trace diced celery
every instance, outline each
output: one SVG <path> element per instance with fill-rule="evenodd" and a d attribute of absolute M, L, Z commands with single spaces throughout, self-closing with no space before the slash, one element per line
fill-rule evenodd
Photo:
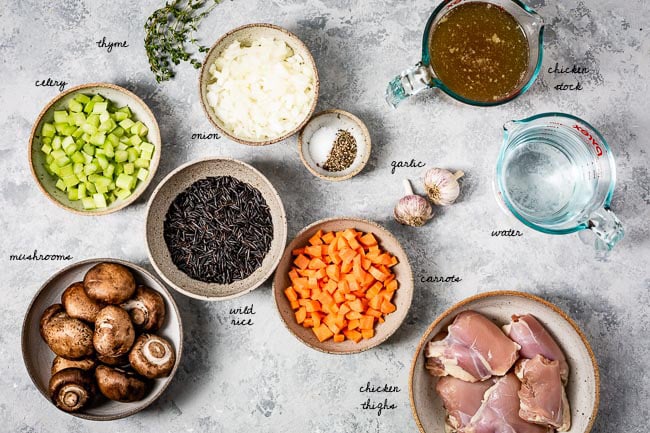
<path fill-rule="evenodd" d="M 83 146 L 83 151 L 87 154 L 92 156 L 95 152 L 95 147 L 88 143 Z"/>
<path fill-rule="evenodd" d="M 78 189 L 76 188 L 70 188 L 68 191 L 68 199 L 72 201 L 76 201 L 79 200 Z"/>
<path fill-rule="evenodd" d="M 98 132 L 98 133 L 93 134 L 90 138 L 89 143 L 99 146 L 103 145 L 105 141 L 106 137 L 105 133 Z"/>
<path fill-rule="evenodd" d="M 72 154 L 70 158 L 74 163 L 78 163 L 83 165 L 85 163 L 85 159 L 83 155 L 80 151 L 77 150 L 77 151 Z"/>
<path fill-rule="evenodd" d="M 132 192 L 126 189 L 118 189 L 116 193 L 116 196 L 121 199 L 123 200 L 130 196 Z"/>
<path fill-rule="evenodd" d="M 117 126 L 112 132 L 114 134 L 118 137 L 118 138 L 123 136 L 125 134 L 125 130 L 121 126 Z"/>
<path fill-rule="evenodd" d="M 44 123 L 41 131 L 41 135 L 45 137 L 52 137 L 55 135 L 56 131 L 55 126 L 50 123 Z"/>
<path fill-rule="evenodd" d="M 79 102 L 82 104 L 87 104 L 91 99 L 87 95 L 80 93 L 74 97 L 74 100 Z"/>
<path fill-rule="evenodd" d="M 137 135 L 132 135 L 130 138 L 130 143 L 135 146 L 138 146 L 142 141 L 141 137 Z"/>
<path fill-rule="evenodd" d="M 84 158 L 84 164 L 88 164 L 92 162 L 93 158 L 92 156 L 88 154 L 84 151 L 83 150 L 82 155 Z"/>
<path fill-rule="evenodd" d="M 84 113 L 80 112 L 78 113 L 72 113 L 68 116 L 74 125 L 78 126 L 82 126 L 86 121 L 86 117 Z"/>
<path fill-rule="evenodd" d="M 110 191 L 114 191 L 116 189 L 116 185 L 115 182 L 111 182 L 108 187 L 109 192 Z"/>
<path fill-rule="evenodd" d="M 129 162 L 124 164 L 124 173 L 128 175 L 132 175 L 134 173 L 135 169 L 135 167 L 133 163 Z"/>
<path fill-rule="evenodd" d="M 87 134 L 95 134 L 97 131 L 97 127 L 86 121 L 81 127 L 82 131 Z"/>
<path fill-rule="evenodd" d="M 131 120 L 132 119 L 127 118 L 119 122 L 119 126 L 126 130 L 130 130 L 130 128 L 136 123 Z"/>
<path fill-rule="evenodd" d="M 93 195 L 93 199 L 97 208 L 103 208 L 107 207 L 107 204 L 104 197 L 103 193 L 97 193 Z"/>
<path fill-rule="evenodd" d="M 74 171 L 72 163 L 61 167 L 60 172 L 61 177 L 68 177 L 74 175 Z"/>
<path fill-rule="evenodd" d="M 82 111 L 83 109 L 83 105 L 79 102 L 73 99 L 71 99 L 68 104 L 68 107 L 71 112 L 77 113 Z"/>
<path fill-rule="evenodd" d="M 55 109 L 54 114 L 54 120 L 55 124 L 58 123 L 63 123 L 67 124 L 68 122 L 68 115 L 67 111 L 63 110 L 57 111 Z"/>
<path fill-rule="evenodd" d="M 88 181 L 84 183 L 85 186 L 87 191 L 87 195 L 89 193 L 93 194 L 97 192 L 95 185 L 92 182 Z"/>
<path fill-rule="evenodd" d="M 116 126 L 115 122 L 111 119 L 102 122 L 97 130 L 101 131 L 108 132 L 113 130 Z"/>
<path fill-rule="evenodd" d="M 149 172 L 148 170 L 144 168 L 140 168 L 136 177 L 142 181 L 145 181 L 147 178 L 149 174 Z"/>
<path fill-rule="evenodd" d="M 128 117 L 131 117 L 132 114 L 129 106 L 124 106 L 117 110 L 117 112 L 121 112 L 126 113 Z"/>
<path fill-rule="evenodd" d="M 98 128 L 101 122 L 98 114 L 92 114 L 87 117 L 86 122 Z"/>
<path fill-rule="evenodd" d="M 73 132 L 71 136 L 74 138 L 79 139 L 83 136 L 84 132 L 82 128 L 80 127 Z"/>
<path fill-rule="evenodd" d="M 91 163 L 85 165 L 84 169 L 84 173 L 87 175 L 89 175 L 95 173 L 98 169 L 98 167 L 96 163 L 95 162 L 91 162 Z"/>
<path fill-rule="evenodd" d="M 67 187 L 69 188 L 77 185 L 79 182 L 78 178 L 73 174 L 74 175 L 68 176 L 63 176 L 62 179 L 66 186 Z"/>
<path fill-rule="evenodd" d="M 124 171 L 124 164 L 120 163 L 119 162 L 116 166 L 116 167 L 114 175 L 117 176 L 120 174 L 122 174 Z"/>
<path fill-rule="evenodd" d="M 59 190 L 64 191 L 66 190 L 66 186 L 63 180 L 59 178 L 55 185 Z"/>
<path fill-rule="evenodd" d="M 105 98 L 98 94 L 95 94 L 91 99 L 91 101 L 97 102 L 101 102 L 105 101 Z"/>
<path fill-rule="evenodd" d="M 104 155 L 105 155 L 105 152 L 103 148 L 101 147 L 97 147 L 95 151 L 95 156 Z"/>
<path fill-rule="evenodd" d="M 142 151 L 140 157 L 143 159 L 147 160 L 151 160 L 152 157 L 152 153 L 149 151 Z"/>
<path fill-rule="evenodd" d="M 147 151 L 153 153 L 155 148 L 155 146 L 151 143 L 147 142 L 143 142 L 140 147 L 141 149 L 141 151 Z"/>
<path fill-rule="evenodd" d="M 108 103 L 106 102 L 96 102 L 93 107 L 92 114 L 97 114 L 106 113 L 108 108 Z"/>
<path fill-rule="evenodd" d="M 96 157 L 96 162 L 98 163 L 102 170 L 104 170 L 108 167 L 108 163 L 109 164 L 107 159 L 104 155 L 100 155 Z"/>
<path fill-rule="evenodd" d="M 62 140 L 62 139 L 59 135 L 53 137 L 51 146 L 54 150 L 58 150 L 61 149 L 62 145 L 61 146 Z"/>
<path fill-rule="evenodd" d="M 87 114 L 93 113 L 92 112 L 92 111 L 96 102 L 91 100 L 84 106 L 83 112 Z"/>
<path fill-rule="evenodd" d="M 115 161 L 119 163 L 124 162 L 128 160 L 129 156 L 128 152 L 125 150 L 116 150 L 115 153 Z"/>
<path fill-rule="evenodd" d="M 128 149 L 128 144 L 121 142 L 117 145 L 116 149 L 124 151 Z M 126 154 L 128 155 L 128 153 Z M 126 157 L 128 158 L 128 156 Z"/>
<path fill-rule="evenodd" d="M 51 154 L 48 154 L 46 157 L 46 164 L 51 164 L 54 160 L 54 159 Z"/>
<path fill-rule="evenodd" d="M 86 196 L 86 187 L 84 183 L 80 183 L 78 186 L 78 198 L 81 199 Z"/>
<path fill-rule="evenodd" d="M 52 141 L 52 137 L 42 137 L 41 139 L 41 143 L 44 144 L 51 145 Z"/>
<path fill-rule="evenodd" d="M 79 174 L 83 173 L 84 165 L 81 163 L 76 163 L 76 161 L 73 165 L 73 171 L 75 175 L 79 175 Z"/>
<path fill-rule="evenodd" d="M 136 168 L 148 168 L 150 164 L 151 163 L 147 160 L 142 158 L 138 158 L 134 163 Z"/>
<path fill-rule="evenodd" d="M 109 164 L 103 172 L 103 175 L 107 177 L 112 178 L 115 171 L 116 166 L 113 164 Z"/>
<path fill-rule="evenodd" d="M 118 122 L 119 122 L 129 117 L 129 116 L 127 113 L 119 111 L 117 111 L 114 115 L 114 119 Z"/>
<path fill-rule="evenodd" d="M 95 184 L 97 185 L 95 185 L 97 192 L 97 193 L 104 194 L 108 192 L 108 186 L 100 185 Z"/>
<path fill-rule="evenodd" d="M 50 171 L 58 176 L 60 171 L 60 169 L 58 165 L 57 165 L 55 161 L 52 161 L 48 166 L 48 167 Z"/>
<path fill-rule="evenodd" d="M 70 163 L 70 159 L 66 156 L 62 156 L 64 157 L 58 158 L 55 160 L 56 164 L 60 167 L 62 167 Z"/>
<path fill-rule="evenodd" d="M 54 150 L 51 153 L 53 157 L 55 160 L 66 156 L 65 152 L 60 148 L 60 144 L 59 144 L 59 148 Z"/>
<path fill-rule="evenodd" d="M 46 154 L 50 154 L 51 150 L 52 152 L 52 147 L 46 144 L 44 144 L 41 148 L 42 152 Z"/>
<path fill-rule="evenodd" d="M 119 137 L 112 133 L 111 133 L 107 135 L 107 141 L 114 147 L 118 146 L 119 144 Z"/>
<path fill-rule="evenodd" d="M 123 173 L 118 176 L 115 182 L 117 187 L 121 189 L 124 189 L 131 190 L 131 184 L 134 178 L 133 176 Z"/>
<path fill-rule="evenodd" d="M 63 139 L 61 144 L 63 149 L 65 149 L 71 145 L 75 146 L 75 141 L 73 137 L 71 136 L 67 136 L 64 138 Z"/>
<path fill-rule="evenodd" d="M 129 156 L 128 160 L 130 161 L 128 162 L 134 162 L 137 158 L 138 160 L 138 153 L 133 147 L 127 149 L 127 151 Z"/>
<path fill-rule="evenodd" d="M 83 207 L 85 210 L 89 210 L 97 208 L 96 207 L 95 202 L 93 198 L 94 197 L 83 197 L 82 200 Z"/>

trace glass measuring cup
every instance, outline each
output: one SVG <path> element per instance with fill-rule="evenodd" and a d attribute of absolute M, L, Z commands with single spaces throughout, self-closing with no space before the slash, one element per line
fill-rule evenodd
<path fill-rule="evenodd" d="M 492 0 L 488 1 L 476 0 L 444 0 L 433 12 L 426 25 L 423 38 L 422 58 L 414 67 L 406 70 L 390 82 L 386 90 L 386 101 L 394 108 L 403 100 L 424 90 L 432 88 L 439 88 L 453 98 L 461 102 L 477 106 L 492 106 L 502 104 L 511 100 L 527 91 L 538 76 L 542 63 L 544 20 L 532 9 L 518 0 Z M 499 99 L 486 102 L 468 99 L 450 89 L 447 85 L 439 79 L 431 64 L 430 47 L 430 37 L 433 31 L 447 13 L 465 3 L 487 3 L 501 8 L 510 14 L 518 23 L 524 31 L 528 47 L 528 68 L 516 88 L 506 95 Z"/>
<path fill-rule="evenodd" d="M 611 250 L 614 245 L 623 238 L 624 231 L 620 221 L 609 208 L 616 181 L 615 163 L 611 150 L 602 135 L 588 123 L 578 117 L 561 113 L 543 113 L 526 119 L 507 122 L 504 126 L 504 142 L 497 161 L 496 176 L 497 194 L 505 208 L 527 226 L 544 233 L 561 235 L 589 229 L 596 235 L 596 248 L 600 250 Z"/>

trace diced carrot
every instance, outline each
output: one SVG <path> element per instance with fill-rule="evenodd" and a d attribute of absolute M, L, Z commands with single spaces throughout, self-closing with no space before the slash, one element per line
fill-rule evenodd
<path fill-rule="evenodd" d="M 304 320 L 302 324 L 304 328 L 313 328 L 313 319 L 309 318 L 308 318 Z"/>
<path fill-rule="evenodd" d="M 394 266 L 398 264 L 398 260 L 394 255 L 391 260 L 391 264 L 388 266 Z"/>
<path fill-rule="evenodd" d="M 323 243 L 321 237 L 323 233 L 322 230 L 320 230 L 312 236 L 309 240 L 309 243 L 312 245 L 322 245 Z"/>
<path fill-rule="evenodd" d="M 319 258 L 313 258 L 308 265 L 309 269 L 313 269 L 317 270 L 322 268 L 326 268 L 327 265 Z"/>
<path fill-rule="evenodd" d="M 298 268 L 302 269 L 306 269 L 309 264 L 309 260 L 307 257 L 302 254 L 300 254 L 293 262 Z"/>
<path fill-rule="evenodd" d="M 323 291 L 320 295 L 318 299 L 319 300 L 321 304 L 330 306 L 329 305 L 333 304 L 335 300 L 334 299 L 327 291 Z"/>
<path fill-rule="evenodd" d="M 328 282 L 326 281 L 322 281 L 325 280 L 327 278 L 326 271 L 326 267 L 322 267 L 315 272 L 313 276 L 324 283 Z"/>
<path fill-rule="evenodd" d="M 339 290 L 338 290 L 334 292 L 334 301 L 339 304 L 345 302 L 345 295 Z"/>
<path fill-rule="evenodd" d="M 360 241 L 364 246 L 368 247 L 377 245 L 377 241 L 375 237 L 374 237 L 372 233 L 368 233 L 360 237 Z"/>
<path fill-rule="evenodd" d="M 374 329 L 370 328 L 372 329 L 363 329 L 361 332 L 363 339 L 369 339 L 373 337 L 374 335 Z"/>
<path fill-rule="evenodd" d="M 366 314 L 374 317 L 378 319 L 382 317 L 382 311 L 379 311 L 372 308 L 369 308 L 366 312 Z M 385 300 L 384 301 L 385 303 Z"/>
<path fill-rule="evenodd" d="M 339 282 L 340 273 L 340 269 L 336 264 L 332 264 L 332 265 L 327 266 L 326 270 L 327 276 L 335 281 Z"/>
<path fill-rule="evenodd" d="M 339 308 L 339 314 L 344 314 L 344 315 L 351 311 L 351 309 L 348 304 L 344 303 L 342 303 L 342 304 Z"/>
<path fill-rule="evenodd" d="M 341 329 L 345 328 L 347 325 L 347 321 L 345 318 L 345 316 L 340 313 L 340 310 L 339 313 L 337 315 L 335 323 L 338 328 Z"/>
<path fill-rule="evenodd" d="M 365 293 L 366 298 L 371 299 L 375 297 L 381 290 L 383 286 L 380 282 L 376 282 L 367 290 L 366 295 Z"/>
<path fill-rule="evenodd" d="M 338 287 L 336 281 L 332 279 L 328 281 L 323 288 L 325 290 L 329 293 L 332 294 L 336 291 Z"/>
<path fill-rule="evenodd" d="M 300 324 L 302 324 L 306 318 L 307 312 L 305 307 L 300 307 L 295 313 L 297 323 Z"/>
<path fill-rule="evenodd" d="M 359 312 L 352 311 L 346 314 L 346 318 L 349 320 L 360 320 L 363 316 L 363 314 Z"/>
<path fill-rule="evenodd" d="M 363 257 L 361 261 L 362 268 L 367 271 L 370 267 L 372 265 L 372 261 L 367 258 L 368 257 Z"/>
<path fill-rule="evenodd" d="M 359 328 L 360 322 L 358 319 L 353 319 L 355 320 L 349 320 L 348 322 L 347 329 L 349 330 L 353 330 Z"/>
<path fill-rule="evenodd" d="M 353 260 L 358 254 L 354 250 L 347 248 L 349 249 L 344 249 L 340 250 L 339 254 L 342 260 L 345 262 Z"/>
<path fill-rule="evenodd" d="M 360 320 L 360 329 L 364 330 L 365 329 L 373 329 L 374 325 L 374 317 L 369 315 L 364 315 Z"/>
<path fill-rule="evenodd" d="M 363 338 L 361 332 L 359 332 L 355 330 L 345 330 L 343 332 L 346 338 L 353 341 L 357 344 Z"/>
<path fill-rule="evenodd" d="M 391 301 L 393 296 L 395 292 L 393 291 L 381 290 L 378 295 L 389 301 Z"/>
<path fill-rule="evenodd" d="M 335 236 L 333 232 L 329 232 L 322 235 L 321 239 L 322 239 L 324 243 L 329 244 L 334 240 Z"/>
<path fill-rule="evenodd" d="M 352 311 L 361 312 L 363 311 L 363 306 L 360 299 L 356 299 L 353 301 L 348 302 L 348 305 L 349 307 Z"/>
<path fill-rule="evenodd" d="M 387 274 L 383 273 L 381 270 L 374 266 L 371 266 L 368 270 L 368 271 L 373 277 L 379 281 L 383 281 L 387 278 Z"/>
<path fill-rule="evenodd" d="M 390 292 L 395 292 L 393 291 L 397 290 L 398 286 L 397 280 L 395 280 L 393 279 L 385 285 L 385 289 Z"/>
<path fill-rule="evenodd" d="M 303 254 L 305 250 L 304 248 L 297 248 L 292 250 L 292 254 L 293 256 L 297 256 Z"/>
<path fill-rule="evenodd" d="M 304 253 L 313 257 L 320 257 L 322 254 L 322 250 L 320 245 L 309 245 L 311 246 L 306 246 L 304 249 Z"/>
<path fill-rule="evenodd" d="M 356 250 L 361 247 L 361 246 L 355 237 L 351 238 L 346 238 L 348 241 L 348 243 L 352 249 Z"/>
<path fill-rule="evenodd" d="M 298 296 L 294 289 L 291 286 L 284 290 L 285 295 L 289 301 L 296 301 L 298 298 Z"/>
<path fill-rule="evenodd" d="M 385 314 L 389 314 L 395 311 L 397 307 L 388 300 L 384 299 L 384 300 L 381 306 L 381 312 Z"/>
<path fill-rule="evenodd" d="M 344 334 L 336 334 L 335 336 L 334 334 L 333 340 L 336 342 L 342 342 L 346 339 L 345 338 Z"/>
<path fill-rule="evenodd" d="M 322 319 L 326 315 L 323 313 L 318 312 L 314 312 L 310 314 L 313 321 L 313 326 L 316 327 L 320 326 Z"/>
<path fill-rule="evenodd" d="M 323 322 L 319 327 L 315 328 L 313 328 L 313 331 L 316 336 L 320 342 L 323 342 L 332 337 L 334 334 Z"/>
<path fill-rule="evenodd" d="M 290 301 L 291 308 L 294 310 L 299 308 L 300 306 L 299 302 L 297 301 Z"/>
<path fill-rule="evenodd" d="M 389 265 L 392 263 L 392 259 L 390 255 L 386 253 L 385 253 L 378 256 L 376 264 L 377 263 L 383 265 Z"/>
<path fill-rule="evenodd" d="M 305 307 L 307 312 L 311 312 L 320 311 L 321 309 L 321 303 L 317 301 L 311 300 L 305 305 Z"/>
<path fill-rule="evenodd" d="M 289 277 L 291 280 L 293 285 L 295 279 L 299 278 L 299 276 L 297 271 L 294 267 L 289 273 Z"/>
<path fill-rule="evenodd" d="M 357 298 L 356 295 L 352 294 L 345 294 L 345 300 L 350 301 L 352 301 L 356 299 Z"/>
<path fill-rule="evenodd" d="M 375 295 L 369 302 L 369 307 L 374 309 L 376 310 L 380 310 L 382 304 L 385 299 L 383 296 Z"/>
<path fill-rule="evenodd" d="M 340 332 L 341 328 L 337 325 L 336 320 L 337 322 L 337 317 L 333 314 L 329 314 L 323 319 L 323 323 L 331 330 L 333 334 Z"/>
<path fill-rule="evenodd" d="M 348 273 L 352 270 L 353 264 L 352 260 L 346 261 L 344 260 L 341 267 L 341 273 L 347 274 Z"/>
<path fill-rule="evenodd" d="M 314 278 L 316 277 L 311 277 L 309 278 L 308 279 L 308 288 L 313 291 L 314 289 L 318 289 L 318 279 Z"/>

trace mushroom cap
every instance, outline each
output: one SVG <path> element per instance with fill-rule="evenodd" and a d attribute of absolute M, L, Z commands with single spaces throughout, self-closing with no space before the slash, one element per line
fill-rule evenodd
<path fill-rule="evenodd" d="M 175 352 L 170 342 L 162 337 L 151 334 L 142 334 L 137 339 L 129 355 L 129 360 L 133 369 L 141 375 L 150 379 L 165 377 L 169 376 L 175 364 Z"/>
<path fill-rule="evenodd" d="M 100 363 L 108 366 L 117 367 L 128 367 L 129 363 L 128 354 L 124 354 L 116 357 L 97 355 L 97 359 Z"/>
<path fill-rule="evenodd" d="M 136 329 L 142 332 L 154 332 L 161 328 L 164 322 L 166 313 L 164 299 L 159 293 L 152 289 L 140 284 L 136 289 L 135 295 L 130 299 L 121 305 L 122 308 L 128 311 Z"/>
<path fill-rule="evenodd" d="M 120 304 L 131 298 L 135 290 L 135 281 L 133 275 L 125 266 L 115 263 L 109 263 L 103 262 L 94 266 L 86 273 L 83 283 L 89 297 L 93 300 L 110 304 Z"/>
<path fill-rule="evenodd" d="M 117 357 L 126 354 L 132 346 L 135 339 L 135 331 L 128 313 L 123 309 L 114 305 L 108 305 L 101 310 L 96 319 L 95 324 L 95 331 L 92 339 L 95 349 L 99 355 L 113 357 Z"/>
<path fill-rule="evenodd" d="M 49 394 L 54 404 L 60 409 L 67 412 L 76 412 L 82 409 L 92 402 L 97 394 L 97 389 L 92 372 L 76 368 L 68 368 L 58 372 L 52 376 L 49 382 Z"/>
<path fill-rule="evenodd" d="M 47 308 L 41 319 L 40 333 L 47 344 L 55 354 L 68 359 L 77 359 L 87 357 L 94 353 L 93 344 L 93 332 L 89 325 L 78 319 L 70 317 L 63 309 L 62 304 L 56 304 Z"/>
<path fill-rule="evenodd" d="M 145 397 L 149 387 L 147 382 L 133 373 L 120 369 L 99 365 L 95 371 L 95 375 L 100 392 L 106 397 L 112 400 L 123 402 L 131 402 L 141 400 Z"/>
<path fill-rule="evenodd" d="M 68 315 L 71 317 L 83 320 L 90 323 L 94 323 L 97 315 L 103 307 L 102 304 L 92 299 L 87 295 L 82 282 L 75 282 L 68 287 L 63 293 L 61 297 L 61 301 Z"/>
<path fill-rule="evenodd" d="M 95 367 L 97 363 L 95 359 L 91 358 L 84 358 L 76 360 L 71 360 L 64 358 L 60 356 L 56 356 L 52 363 L 51 371 L 51 375 L 53 376 L 60 371 L 71 368 L 77 368 L 83 370 L 91 370 Z"/>

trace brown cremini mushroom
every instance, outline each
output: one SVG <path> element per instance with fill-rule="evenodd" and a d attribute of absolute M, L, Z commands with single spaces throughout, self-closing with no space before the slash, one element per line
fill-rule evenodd
<path fill-rule="evenodd" d="M 141 400 L 145 397 L 149 387 L 147 382 L 133 373 L 120 369 L 99 365 L 95 371 L 95 375 L 100 392 L 106 397 L 112 400 L 123 402 L 129 402 Z"/>
<path fill-rule="evenodd" d="M 78 319 L 70 317 L 64 310 L 62 304 L 54 304 L 46 309 L 41 318 L 40 323 L 40 333 L 46 343 L 55 354 L 68 359 L 77 359 L 87 357 L 94 353 L 93 344 L 93 332 L 89 325 Z"/>
<path fill-rule="evenodd" d="M 97 316 L 95 323 L 95 331 L 92 339 L 95 349 L 100 356 L 118 357 L 127 353 L 131 348 L 135 339 L 135 331 L 128 313 L 120 307 L 113 305 L 109 305 L 102 309 Z"/>
<path fill-rule="evenodd" d="M 126 267 L 116 263 L 108 263 L 104 262 L 93 266 L 86 274 L 83 282 L 86 292 L 91 299 L 109 304 L 120 304 L 131 298 L 136 288 L 134 278 L 132 274 Z"/>
<path fill-rule="evenodd" d="M 98 355 L 97 360 L 101 363 L 108 366 L 117 367 L 128 367 L 129 363 L 128 354 L 124 354 L 116 357 Z"/>
<path fill-rule="evenodd" d="M 134 296 L 120 306 L 128 311 L 136 329 L 141 332 L 154 332 L 161 328 L 165 319 L 165 304 L 161 295 L 154 290 L 140 284 L 137 288 Z"/>
<path fill-rule="evenodd" d="M 82 409 L 92 402 L 97 394 L 97 389 L 92 372 L 76 368 L 68 368 L 58 372 L 52 376 L 49 382 L 49 393 L 52 400 L 57 407 L 66 412 L 76 412 Z"/>
<path fill-rule="evenodd" d="M 170 343 L 162 337 L 151 334 L 142 334 L 137 339 L 129 355 L 129 361 L 134 370 L 141 375 L 150 379 L 159 378 L 169 376 L 175 364 L 175 353 L 173 348 Z"/>
<path fill-rule="evenodd" d="M 56 356 L 53 361 L 51 369 L 51 375 L 53 376 L 60 371 L 70 368 L 77 368 L 83 370 L 91 370 L 96 367 L 97 362 L 92 358 L 84 358 L 76 360 L 71 360 L 64 358 L 60 356 Z"/>
<path fill-rule="evenodd" d="M 71 317 L 83 320 L 90 323 L 94 323 L 97 315 L 104 305 L 90 298 L 86 293 L 82 282 L 75 282 L 68 287 L 63 293 L 61 299 L 63 305 L 68 315 Z"/>

